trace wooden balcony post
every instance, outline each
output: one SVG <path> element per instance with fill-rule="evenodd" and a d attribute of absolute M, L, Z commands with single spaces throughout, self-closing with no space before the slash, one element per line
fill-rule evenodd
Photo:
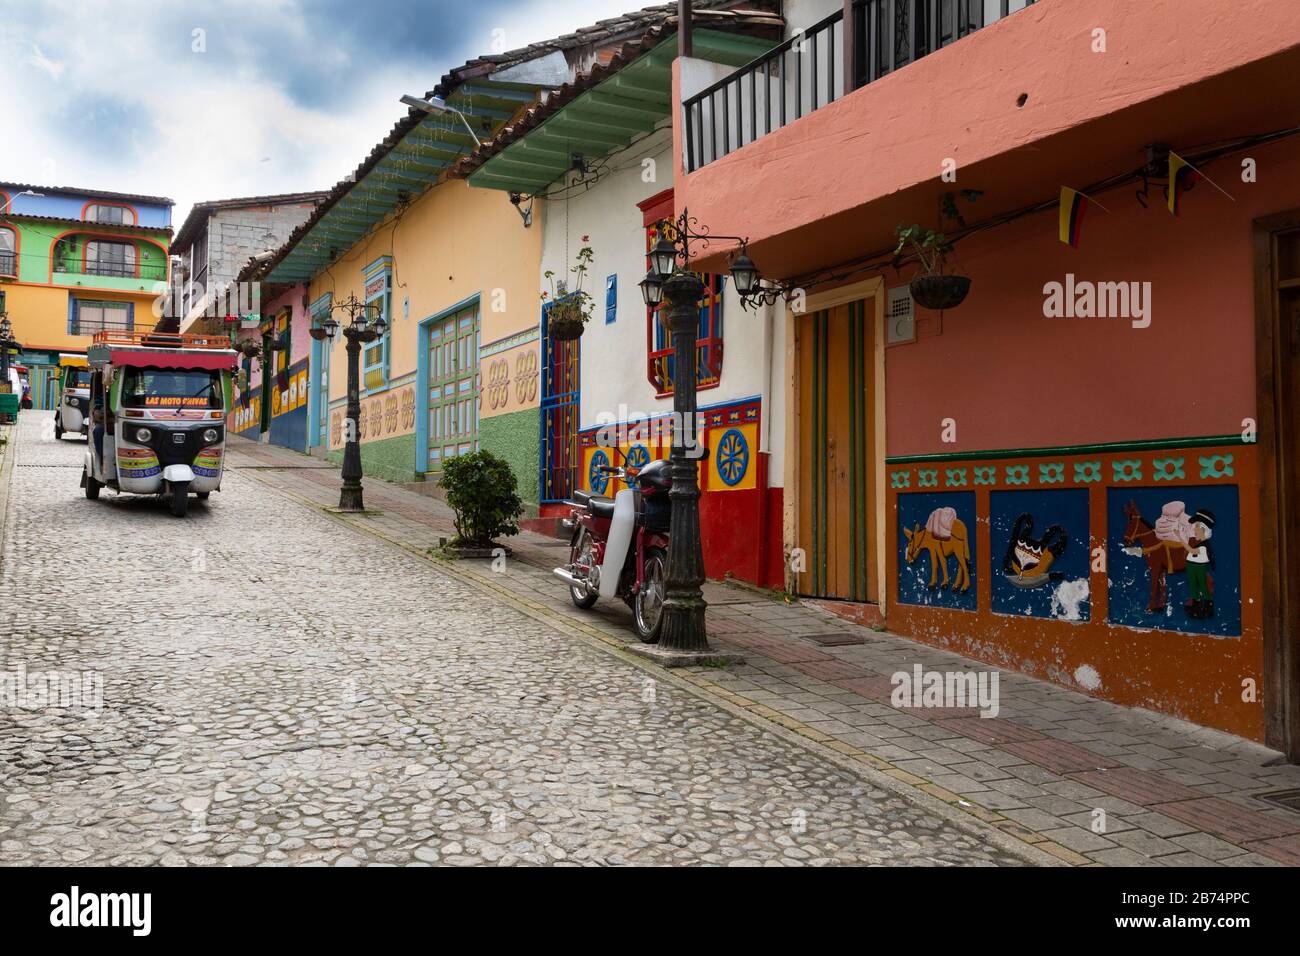
<path fill-rule="evenodd" d="M 692 37 L 692 13 L 690 0 L 679 0 L 678 7 L 678 57 L 689 57 L 693 56 Z"/>

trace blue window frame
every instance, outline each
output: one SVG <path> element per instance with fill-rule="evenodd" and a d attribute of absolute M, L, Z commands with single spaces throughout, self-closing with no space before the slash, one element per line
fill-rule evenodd
<path fill-rule="evenodd" d="M 607 276 L 606 285 L 605 318 L 606 324 L 613 324 L 616 320 L 617 304 L 617 274 Z"/>
<path fill-rule="evenodd" d="M 365 293 L 365 304 L 382 317 L 387 327 L 384 335 L 373 342 L 365 344 L 362 351 L 362 377 L 364 389 L 370 391 L 382 388 L 388 383 L 390 360 L 390 341 L 392 330 L 390 272 L 385 270 L 366 276 Z"/>

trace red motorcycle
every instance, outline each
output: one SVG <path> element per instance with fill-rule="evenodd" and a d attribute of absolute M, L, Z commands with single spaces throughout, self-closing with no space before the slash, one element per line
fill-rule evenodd
<path fill-rule="evenodd" d="M 665 592 L 665 573 L 668 554 L 671 476 L 668 460 L 651 461 L 640 469 L 609 467 L 598 470 L 612 480 L 633 484 L 608 497 L 577 490 L 568 502 L 574 508 L 562 524 L 572 532 L 569 562 L 565 567 L 554 569 L 554 575 L 569 585 L 572 602 L 581 609 L 591 608 L 599 598 L 621 598 L 632 608 L 639 639 L 646 643 L 658 643 Z"/>

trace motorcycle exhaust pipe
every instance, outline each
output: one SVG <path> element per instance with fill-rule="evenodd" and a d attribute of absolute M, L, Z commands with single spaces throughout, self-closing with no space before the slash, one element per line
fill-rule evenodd
<path fill-rule="evenodd" d="M 587 589 L 589 585 L 587 581 L 576 576 L 567 568 L 558 567 L 553 570 L 553 575 L 572 587 L 583 589 Z"/>

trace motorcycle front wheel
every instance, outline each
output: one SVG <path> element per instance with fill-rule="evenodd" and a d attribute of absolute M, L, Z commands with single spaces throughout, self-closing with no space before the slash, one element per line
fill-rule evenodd
<path fill-rule="evenodd" d="M 653 644 L 658 643 L 663 616 L 663 607 L 665 592 L 665 572 L 667 556 L 662 549 L 652 548 L 645 554 L 643 578 L 633 601 L 633 608 L 637 633 L 641 642 Z"/>
<path fill-rule="evenodd" d="M 572 543 L 570 552 L 569 567 L 573 569 L 578 563 L 591 568 L 594 561 L 592 536 L 589 530 L 584 527 L 579 532 Z M 580 609 L 588 609 L 595 604 L 599 596 L 597 592 L 589 588 L 569 587 L 572 603 Z"/>

